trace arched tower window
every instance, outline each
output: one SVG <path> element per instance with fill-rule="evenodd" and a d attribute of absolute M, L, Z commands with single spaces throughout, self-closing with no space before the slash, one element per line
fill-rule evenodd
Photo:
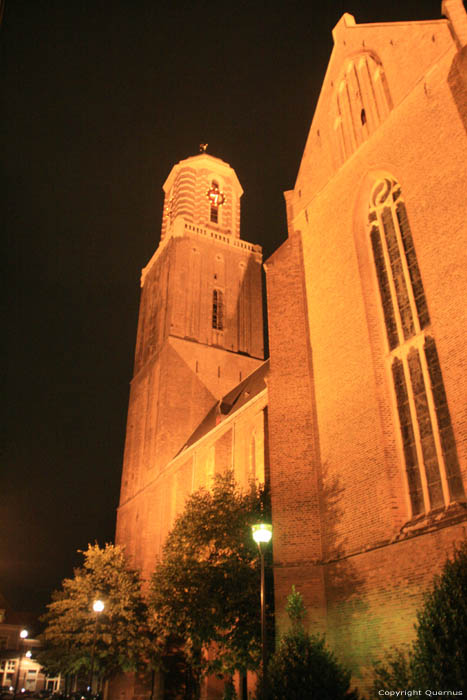
<path fill-rule="evenodd" d="M 219 207 L 225 203 L 225 196 L 220 189 L 219 184 L 216 180 L 212 180 L 211 185 L 207 193 L 208 198 L 210 203 L 210 221 L 214 223 L 219 223 Z"/>
<path fill-rule="evenodd" d="M 217 194 L 219 191 L 219 186 L 217 182 L 213 180 L 211 188 L 210 215 L 210 221 L 215 222 L 213 223 L 218 223 L 218 213 Z"/>
<path fill-rule="evenodd" d="M 372 190 L 368 218 L 371 242 L 382 306 L 389 351 L 389 357 L 399 420 L 406 469 L 407 483 L 413 516 L 447 504 L 451 501 L 464 495 L 452 426 L 435 342 L 429 333 L 430 319 L 423 286 L 406 210 L 399 184 L 393 178 L 383 178 L 376 183 Z"/>

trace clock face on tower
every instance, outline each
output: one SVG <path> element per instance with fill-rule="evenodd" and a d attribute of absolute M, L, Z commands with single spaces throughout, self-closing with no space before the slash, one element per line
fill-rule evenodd
<path fill-rule="evenodd" d="M 219 186 L 215 183 L 213 183 L 209 189 L 206 194 L 206 195 L 210 202 L 212 206 L 216 208 L 225 203 L 225 195 L 219 190 Z"/>

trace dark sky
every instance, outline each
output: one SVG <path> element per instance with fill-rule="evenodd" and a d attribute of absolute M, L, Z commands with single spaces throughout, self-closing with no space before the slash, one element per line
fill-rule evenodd
<path fill-rule="evenodd" d="M 140 271 L 154 252 L 159 238 L 163 183 L 174 163 L 198 152 L 198 143 L 209 142 L 208 151 L 234 166 L 243 188 L 242 238 L 261 244 L 267 257 L 286 236 L 283 190 L 292 189 L 332 45 L 331 31 L 344 10 L 353 13 L 358 23 L 440 18 L 440 1 L 423 0 L 389 3 L 385 0 L 225 1 L 89 0 L 7 0 L 1 34 L 2 75 L 2 217 L 7 236 L 5 263 L 6 312 L 4 321 L 6 384 L 3 422 L 5 436 L 0 478 L 0 589 L 18 610 L 39 610 L 77 562 L 76 551 L 89 543 L 112 541 L 118 498 L 127 404 L 137 321 Z"/>

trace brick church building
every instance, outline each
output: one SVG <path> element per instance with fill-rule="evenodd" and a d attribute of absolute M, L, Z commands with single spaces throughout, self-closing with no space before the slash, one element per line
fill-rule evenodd
<path fill-rule="evenodd" d="M 189 492 L 210 484 L 213 474 L 233 468 L 237 481 L 246 486 L 251 478 L 270 480 L 274 534 L 274 578 L 277 630 L 285 627 L 284 605 L 293 583 L 305 598 L 310 629 L 323 631 L 339 659 L 352 669 L 354 683 L 364 690 L 371 680 L 371 663 L 392 645 L 410 641 L 423 593 L 453 547 L 465 538 L 467 521 L 467 390 L 464 361 L 467 320 L 467 16 L 460 0 L 444 0 L 441 20 L 359 25 L 345 13 L 333 31 L 334 46 L 293 191 L 285 192 L 289 237 L 266 262 L 270 359 L 264 361 L 260 247 L 240 237 L 241 184 L 230 165 L 205 152 L 175 164 L 164 185 L 165 197 L 160 244 L 142 273 L 142 292 L 134 374 L 131 387 L 117 536 L 145 579 L 149 578 L 166 537 Z M 137 690 L 121 685 L 119 698 L 133 698 Z"/>

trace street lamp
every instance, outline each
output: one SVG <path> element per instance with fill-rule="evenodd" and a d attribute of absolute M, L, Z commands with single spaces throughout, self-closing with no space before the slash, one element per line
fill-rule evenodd
<path fill-rule="evenodd" d="M 272 525 L 264 523 L 260 523 L 252 526 L 252 532 L 253 538 L 257 544 L 259 549 L 261 566 L 261 636 L 262 658 L 262 696 L 264 700 L 266 696 L 267 651 L 266 638 L 266 617 L 265 594 L 264 550 L 272 537 Z"/>
<path fill-rule="evenodd" d="M 103 611 L 105 606 L 102 600 L 95 600 L 93 604 L 93 608 L 94 612 L 99 613 Z"/>
<path fill-rule="evenodd" d="M 105 606 L 103 601 L 98 599 L 94 601 L 92 608 L 95 614 L 95 619 L 94 628 L 92 649 L 91 656 L 91 662 L 89 678 L 88 687 L 89 695 L 93 694 L 92 693 L 92 684 L 94 672 L 95 647 L 97 634 L 98 622 L 99 614 L 103 611 Z"/>
<path fill-rule="evenodd" d="M 18 667 L 18 671 L 16 677 L 14 691 L 14 696 L 16 695 L 18 687 L 20 677 L 22 658 L 23 654 L 22 653 L 23 649 L 24 641 L 28 636 L 28 632 L 26 629 L 22 629 L 19 634 L 20 638 L 19 650 L 20 654 Z"/>

